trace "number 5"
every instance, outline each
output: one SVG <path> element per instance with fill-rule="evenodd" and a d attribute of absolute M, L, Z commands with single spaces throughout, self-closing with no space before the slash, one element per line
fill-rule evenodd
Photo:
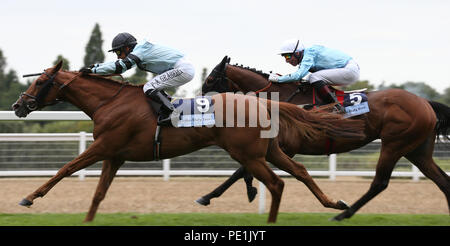
<path fill-rule="evenodd" d="M 362 96 L 358 93 L 353 93 L 351 94 L 350 95 L 350 102 L 355 105 L 357 105 L 361 103 L 362 101 Z"/>

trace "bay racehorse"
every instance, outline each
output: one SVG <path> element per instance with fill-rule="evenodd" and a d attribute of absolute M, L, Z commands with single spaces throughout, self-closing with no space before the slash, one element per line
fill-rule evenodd
<path fill-rule="evenodd" d="M 12 107 L 18 117 L 25 117 L 31 112 L 53 104 L 57 101 L 66 101 L 76 106 L 88 115 L 94 122 L 93 136 L 95 140 L 88 149 L 73 160 L 67 163 L 51 178 L 36 190 L 24 198 L 19 204 L 25 206 L 31 206 L 36 198 L 44 196 L 62 179 L 99 161 L 103 161 L 100 179 L 85 221 L 92 221 L 100 203 L 105 197 L 107 191 L 117 171 L 126 160 L 135 161 L 150 161 L 156 159 L 153 150 L 155 133 L 157 126 L 156 115 L 147 98 L 142 92 L 142 86 L 134 86 L 104 77 L 60 70 L 63 62 L 59 62 L 56 66 L 45 70 L 39 76 L 19 98 Z M 343 119 L 330 114 L 313 114 L 298 108 L 294 105 L 275 102 L 227 93 L 211 96 L 215 107 L 216 125 L 209 127 L 192 127 L 188 128 L 172 127 L 161 127 L 160 159 L 164 159 L 186 154 L 211 145 L 216 145 L 226 150 L 230 156 L 241 164 L 253 175 L 265 184 L 272 194 L 272 200 L 268 222 L 275 222 L 282 194 L 284 183 L 267 165 L 266 159 L 281 169 L 286 170 L 297 178 L 305 182 L 322 199 L 330 200 L 320 190 L 309 175 L 303 170 L 301 166 L 282 152 L 275 137 L 265 138 L 260 136 L 261 132 L 275 126 L 273 123 L 263 127 L 260 123 L 251 128 L 248 124 L 239 127 L 235 124 L 225 127 L 218 127 L 225 124 L 227 113 L 236 114 L 238 105 L 237 101 L 244 102 L 244 118 L 246 123 L 253 119 L 259 119 L 257 113 L 261 114 L 272 121 L 276 116 L 272 106 L 276 104 L 279 117 L 279 132 L 290 131 L 313 138 L 321 137 L 325 135 L 338 139 L 343 138 L 362 138 L 362 121 Z M 337 209 L 346 209 L 345 203 L 328 201 Z M 256 110 L 251 110 L 249 105 L 258 105 Z M 226 106 L 230 101 L 232 106 L 229 110 Z"/>
<path fill-rule="evenodd" d="M 387 188 L 394 166 L 401 157 L 405 157 L 420 169 L 423 174 L 434 182 L 445 195 L 450 210 L 450 178 L 434 161 L 432 157 L 436 138 L 441 135 L 448 139 L 450 127 L 450 107 L 440 103 L 426 100 L 404 90 L 396 89 L 387 89 L 389 90 L 367 92 L 368 103 L 370 112 L 353 118 L 362 119 L 365 123 L 365 137 L 361 139 L 344 139 L 330 142 L 326 136 L 320 140 L 309 141 L 289 137 L 289 132 L 280 133 L 278 137 L 280 146 L 285 153 L 291 157 L 296 154 L 319 155 L 347 152 L 361 147 L 377 139 L 381 139 L 381 145 L 380 156 L 376 168 L 376 174 L 368 191 L 348 209 L 333 218 L 335 221 L 349 218 L 378 194 Z M 226 56 L 208 76 L 202 87 L 203 94 L 213 91 L 221 93 L 240 91 L 244 93 L 253 92 L 257 93 L 266 92 L 269 99 L 272 92 L 279 92 L 279 101 L 287 101 L 294 104 L 311 106 L 321 104 L 320 98 L 315 97 L 313 87 L 308 84 L 292 83 L 272 83 L 268 81 L 268 74 L 246 67 L 229 64 L 230 59 Z M 243 166 L 239 168 L 227 181 L 212 192 L 200 198 L 196 201 L 203 205 L 209 204 L 211 198 L 218 197 L 239 178 L 246 176 L 247 187 L 251 181 Z"/>

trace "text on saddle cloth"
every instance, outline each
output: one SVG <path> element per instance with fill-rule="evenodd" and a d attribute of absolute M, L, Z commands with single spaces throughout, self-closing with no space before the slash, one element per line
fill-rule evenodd
<path fill-rule="evenodd" d="M 215 125 L 214 105 L 212 103 L 211 96 L 198 96 L 194 98 L 187 98 L 173 99 L 172 103 L 176 109 L 175 110 L 180 113 L 180 119 L 176 123 L 176 127 L 192 127 L 207 126 L 211 126 Z"/>

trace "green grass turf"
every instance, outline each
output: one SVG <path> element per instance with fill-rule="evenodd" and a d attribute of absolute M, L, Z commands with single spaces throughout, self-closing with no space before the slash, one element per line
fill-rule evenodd
<path fill-rule="evenodd" d="M 280 226 L 450 226 L 450 216 L 444 214 L 440 215 L 432 214 L 356 214 L 350 219 L 338 222 L 328 220 L 333 217 L 338 213 L 279 213 L 276 224 L 266 224 L 268 214 L 263 214 L 237 213 L 233 214 L 205 213 L 166 213 L 148 214 L 130 213 L 98 214 L 92 223 L 82 223 L 86 214 L 0 214 L 0 226 L 265 226 L 269 225 Z"/>

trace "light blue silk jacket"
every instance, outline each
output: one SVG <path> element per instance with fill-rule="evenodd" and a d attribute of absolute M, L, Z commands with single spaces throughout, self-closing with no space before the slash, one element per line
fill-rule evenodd
<path fill-rule="evenodd" d="M 340 51 L 333 49 L 328 48 L 320 45 L 314 45 L 310 47 L 305 48 L 303 58 L 301 62 L 297 71 L 293 73 L 285 75 L 280 77 L 278 83 L 298 81 L 304 77 L 310 70 L 315 71 L 319 71 L 325 69 L 341 68 L 345 66 L 352 57 Z"/>
<path fill-rule="evenodd" d="M 137 65 L 141 69 L 157 74 L 160 74 L 166 71 L 174 68 L 175 63 L 185 56 L 184 54 L 174 49 L 160 45 L 151 43 L 145 40 L 138 43 L 130 54 L 124 59 L 97 64 L 96 63 L 92 69 L 93 73 L 100 74 L 120 74 Z"/>

